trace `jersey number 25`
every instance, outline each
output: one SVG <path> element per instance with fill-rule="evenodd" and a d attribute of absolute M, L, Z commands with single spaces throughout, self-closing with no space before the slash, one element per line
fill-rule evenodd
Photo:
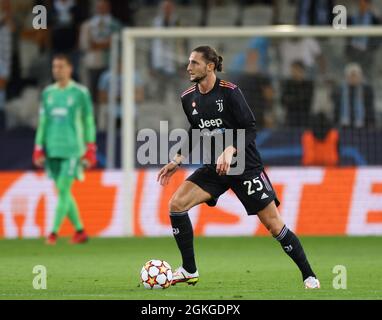
<path fill-rule="evenodd" d="M 248 195 L 252 195 L 253 194 L 257 191 L 261 191 L 263 189 L 263 185 L 261 181 L 260 182 L 259 177 L 257 177 L 252 180 L 248 180 L 243 182 L 244 185 L 247 185 L 247 191 Z M 256 185 L 258 185 L 257 189 L 256 186 Z"/>

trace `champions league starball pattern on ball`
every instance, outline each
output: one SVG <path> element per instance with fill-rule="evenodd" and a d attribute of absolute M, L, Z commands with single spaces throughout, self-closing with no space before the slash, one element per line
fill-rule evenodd
<path fill-rule="evenodd" d="M 144 266 L 142 267 L 140 275 L 141 281 L 146 289 L 165 289 L 170 287 L 172 280 L 173 276 L 171 267 L 166 261 L 160 260 L 151 260 L 146 262 Z"/>

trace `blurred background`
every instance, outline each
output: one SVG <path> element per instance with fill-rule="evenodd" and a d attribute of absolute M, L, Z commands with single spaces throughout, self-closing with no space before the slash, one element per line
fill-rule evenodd
<path fill-rule="evenodd" d="M 197 45 L 208 43 L 215 47 L 224 58 L 224 73 L 219 76 L 238 84 L 242 89 L 255 114 L 259 129 L 270 135 L 259 147 L 265 150 L 264 159 L 268 165 L 304 165 L 303 150 L 299 151 L 302 136 L 307 128 L 334 128 L 340 132 L 340 145 L 354 146 L 354 153 L 340 148 L 336 165 L 382 164 L 378 132 L 382 124 L 382 78 L 381 39 L 377 37 L 336 37 L 268 38 L 264 37 L 200 39 L 196 36 L 190 39 L 146 39 L 137 41 L 137 69 L 135 73 L 137 129 L 146 128 L 159 129 L 159 120 L 168 120 L 170 128 L 187 128 L 188 124 L 181 110 L 179 96 L 189 86 L 185 71 L 189 53 Z M 31 157 L 35 127 L 37 123 L 40 92 L 51 82 L 50 61 L 55 53 L 67 53 L 75 65 L 75 78 L 90 88 L 94 102 L 99 136 L 99 166 L 104 168 L 106 156 L 105 141 L 109 103 L 111 35 L 125 27 L 222 26 L 265 26 L 277 24 L 289 24 L 309 26 L 330 26 L 333 19 L 332 9 L 337 1 L 282 0 L 266 1 L 211 1 L 155 1 L 133 0 L 129 1 L 53 0 L 49 1 L 1 0 L 0 63 L 0 142 L 5 153 L 0 156 L 0 170 L 23 170 L 32 168 Z M 381 1 L 354 0 L 346 2 L 348 25 L 379 25 L 379 11 L 382 6 Z M 35 30 L 32 26 L 32 7 L 43 3 L 48 9 L 48 30 Z M 119 138 L 121 108 L 118 103 L 115 113 L 117 128 L 115 140 Z M 121 167 L 118 141 L 114 167 Z M 282 148 L 278 155 L 266 152 L 279 144 Z M 348 114 L 346 104 L 358 112 Z M 120 101 L 120 88 L 118 88 L 116 102 Z M 120 84 L 122 76 L 116 76 Z"/>
<path fill-rule="evenodd" d="M 218 76 L 239 85 L 255 115 L 259 131 L 257 142 L 265 164 L 273 169 L 291 167 L 291 171 L 305 167 L 353 168 L 382 165 L 382 53 L 381 38 L 369 35 L 354 37 L 333 37 L 329 34 L 324 37 L 254 37 L 198 39 L 198 35 L 192 38 L 160 39 L 138 39 L 136 43 L 135 98 L 135 122 L 137 131 L 144 128 L 159 130 L 159 120 L 169 121 L 169 129 L 189 128 L 178 97 L 190 85 L 185 71 L 190 51 L 199 44 L 213 45 L 224 58 L 224 72 Z M 314 26 L 332 26 L 333 8 L 336 4 L 346 5 L 348 26 L 379 27 L 382 1 L 360 0 L 337 1 L 333 0 L 271 0 L 267 1 L 253 0 L 180 0 L 176 1 L 140 0 L 119 1 L 115 0 L 56 0 L 44 1 L 22 0 L 0 0 L 0 170 L 3 171 L 3 195 L 10 185 L 4 174 L 8 172 L 23 172 L 33 169 L 31 158 L 38 117 L 40 93 L 52 81 L 50 69 L 51 57 L 58 52 L 70 55 L 75 67 L 75 79 L 89 88 L 92 94 L 97 125 L 98 166 L 101 170 L 106 167 L 107 152 L 106 143 L 110 128 L 108 117 L 113 117 L 113 152 L 115 159 L 107 168 L 121 170 L 121 102 L 123 77 L 121 60 L 116 63 L 116 73 L 111 70 L 112 35 L 121 32 L 124 28 L 147 27 L 232 27 L 236 28 L 279 25 Z M 32 7 L 42 4 L 48 9 L 48 30 L 35 30 L 32 26 Z M 332 192 L 342 195 L 353 192 L 340 189 L 356 181 L 357 171 L 348 174 L 336 173 L 331 178 L 338 187 Z M 111 82 L 113 76 L 117 84 L 115 97 L 110 100 Z M 339 229 L 325 229 L 327 233 L 346 232 L 342 223 Z M 110 101 L 114 101 L 114 112 L 110 112 Z M 146 233 L 137 227 L 135 234 Z M 351 196 L 346 196 L 345 203 L 351 202 Z M 346 217 L 349 212 L 349 206 L 344 209 Z M 378 214 L 372 221 L 381 221 Z"/>

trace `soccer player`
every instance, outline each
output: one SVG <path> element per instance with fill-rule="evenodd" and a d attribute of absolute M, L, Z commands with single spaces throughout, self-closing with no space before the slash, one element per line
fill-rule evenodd
<path fill-rule="evenodd" d="M 33 163 L 38 167 L 45 167 L 49 176 L 54 180 L 58 195 L 58 200 L 56 209 L 53 229 L 45 242 L 50 245 L 56 244 L 58 232 L 67 214 L 76 231 L 70 242 L 74 244 L 87 242 L 88 237 L 84 229 L 76 202 L 71 191 L 74 179 L 83 180 L 83 168 L 90 168 L 96 165 L 96 133 L 92 102 L 88 89 L 72 80 L 73 67 L 69 58 L 64 55 L 58 55 L 53 58 L 52 67 L 53 76 L 56 83 L 49 86 L 42 92 L 42 102 L 38 127 L 35 139 L 35 146 L 33 154 Z"/>
<path fill-rule="evenodd" d="M 274 190 L 264 170 L 262 161 L 256 146 L 255 138 L 256 134 L 255 119 L 240 89 L 232 83 L 218 79 L 215 71 L 222 71 L 222 57 L 218 55 L 214 49 L 208 46 L 201 46 L 191 52 L 187 69 L 191 82 L 196 83 L 182 94 L 181 99 L 183 109 L 191 125 L 191 129 L 207 129 L 213 132 L 231 129 L 245 129 L 245 140 L 243 149 L 238 149 L 238 141 L 234 139 L 232 145 L 227 146 L 215 162 L 205 164 L 184 181 L 171 198 L 169 205 L 171 222 L 175 239 L 182 256 L 182 265 L 174 272 L 173 285 L 183 282 L 194 285 L 198 282 L 199 276 L 195 260 L 193 241 L 193 229 L 188 213 L 191 208 L 204 202 L 211 206 L 215 205 L 220 195 L 231 188 L 243 205 L 249 215 L 257 215 L 261 222 L 281 245 L 286 254 L 291 257 L 301 271 L 304 287 L 310 289 L 319 288 L 320 284 L 308 261 L 300 241 L 292 231 L 284 223 L 277 209 L 279 203 Z M 170 163 L 166 165 L 159 171 L 157 179 L 163 187 L 167 185 L 171 177 L 177 170 L 186 157 L 181 148 Z M 245 171 L 239 175 L 229 175 L 233 157 L 245 153 Z M 193 146 L 191 131 L 189 130 L 189 144 Z"/>

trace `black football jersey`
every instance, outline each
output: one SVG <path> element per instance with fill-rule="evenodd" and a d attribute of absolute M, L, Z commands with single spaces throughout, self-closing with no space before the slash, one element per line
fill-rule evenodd
<path fill-rule="evenodd" d="M 191 129 L 198 129 L 203 132 L 211 135 L 212 139 L 217 134 L 225 135 L 229 131 L 234 132 L 233 139 L 226 140 L 231 142 L 239 154 L 245 148 L 245 171 L 250 170 L 262 170 L 263 166 L 261 158 L 257 149 L 255 140 L 256 134 L 256 123 L 255 118 L 240 89 L 234 84 L 217 78 L 214 86 L 212 90 L 205 94 L 199 92 L 198 85 L 196 84 L 187 89 L 181 96 L 182 106 L 189 122 L 191 126 L 189 130 L 189 140 L 192 140 Z M 211 148 L 211 155 L 207 157 L 213 160 L 211 165 L 215 165 L 215 161 L 220 154 L 215 157 L 213 143 Z M 245 129 L 245 139 L 239 135 L 237 129 Z M 190 143 L 189 153 L 195 144 L 195 140 Z M 178 153 L 186 156 L 181 148 Z M 202 148 L 204 153 L 206 148 Z"/>

